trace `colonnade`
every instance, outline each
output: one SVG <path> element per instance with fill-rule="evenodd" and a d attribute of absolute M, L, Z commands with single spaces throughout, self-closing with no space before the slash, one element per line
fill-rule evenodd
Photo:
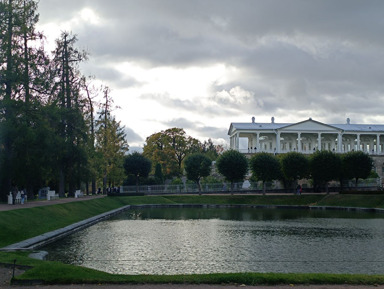
<path fill-rule="evenodd" d="M 312 153 L 317 150 L 327 150 L 339 153 L 343 153 L 351 151 L 362 151 L 373 154 L 384 154 L 384 134 L 353 133 L 349 132 L 344 133 L 314 132 L 277 132 L 237 132 L 230 137 L 230 148 L 246 153 L 264 152 L 281 153 L 295 151 L 305 153 Z M 246 147 L 240 145 L 240 138 L 245 138 L 247 142 Z"/>

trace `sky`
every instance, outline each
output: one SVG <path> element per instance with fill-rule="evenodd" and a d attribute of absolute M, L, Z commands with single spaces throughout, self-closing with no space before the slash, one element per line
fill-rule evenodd
<path fill-rule="evenodd" d="M 89 52 L 89 60 L 82 65 L 83 74 L 96 76 L 95 83 L 109 86 L 117 109 L 113 113 L 125 128 L 128 143 L 132 149 L 142 148 L 147 137 L 154 133 L 173 127 L 183 127 L 187 134 L 202 141 L 209 139 L 228 148 L 229 138 L 227 134 L 231 122 L 251 122 L 254 116 L 256 122 L 270 122 L 273 116 L 276 122 L 295 123 L 311 118 L 317 121 L 332 124 L 346 123 L 347 117 L 354 123 L 383 124 L 384 82 L 384 1 L 379 0 L 144 0 L 40 0 L 39 7 L 40 20 L 37 29 L 46 35 L 46 47 L 53 49 L 55 42 L 62 31 L 72 32 L 78 36 L 77 46 Z"/>

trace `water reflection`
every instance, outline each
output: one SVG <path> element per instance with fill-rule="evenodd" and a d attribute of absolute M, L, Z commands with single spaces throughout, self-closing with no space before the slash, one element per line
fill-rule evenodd
<path fill-rule="evenodd" d="M 384 239 L 384 218 L 380 215 L 362 213 L 315 211 L 301 210 L 241 209 L 157 208 L 128 211 L 112 219 L 95 225 L 48 246 L 43 249 L 49 251 L 49 259 L 80 265 L 112 273 L 131 274 L 167 274 L 229 272 L 317 272 L 382 274 L 384 270 L 382 239 Z"/>

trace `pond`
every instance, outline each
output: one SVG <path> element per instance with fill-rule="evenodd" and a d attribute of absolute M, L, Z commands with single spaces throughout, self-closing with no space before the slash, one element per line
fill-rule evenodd
<path fill-rule="evenodd" d="M 48 259 L 78 265 L 116 274 L 182 274 L 232 272 L 276 272 L 384 274 L 384 215 L 359 212 L 281 209 L 229 208 L 222 209 L 196 208 L 149 208 L 128 211 L 48 245 L 41 249 L 49 252 Z"/>

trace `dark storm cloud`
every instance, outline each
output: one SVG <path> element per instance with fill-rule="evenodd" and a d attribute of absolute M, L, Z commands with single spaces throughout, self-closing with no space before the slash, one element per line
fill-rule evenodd
<path fill-rule="evenodd" d="M 266 35 L 275 35 L 293 37 L 299 33 L 317 38 L 340 42 L 347 41 L 353 43 L 382 44 L 381 35 L 383 24 L 380 11 L 383 11 L 384 5 L 381 1 L 265 1 L 210 1 L 182 1 L 178 0 L 168 1 L 99 1 L 79 1 L 71 13 L 75 13 L 80 8 L 89 5 L 105 20 L 105 24 L 102 28 L 95 27 L 93 32 L 87 29 L 88 40 L 97 40 L 96 51 L 113 51 L 115 56 L 138 57 L 158 63 L 175 64 L 181 64 L 193 61 L 214 61 L 230 59 L 234 61 L 250 48 L 256 47 L 260 38 Z"/>
<path fill-rule="evenodd" d="M 115 57 L 140 58 L 157 63 L 172 64 L 176 65 L 196 61 L 235 61 L 245 62 L 243 57 L 253 56 L 246 51 L 258 46 L 261 38 L 270 35 L 293 37 L 298 34 L 331 41 L 356 43 L 370 45 L 382 45 L 383 22 L 381 13 L 384 9 L 384 1 L 288 1 L 266 0 L 262 1 L 246 0 L 241 2 L 228 0 L 212 1 L 188 1 L 172 0 L 156 1 L 116 0 L 112 1 L 96 0 L 83 0 L 62 2 L 54 0 L 40 2 L 41 11 L 49 21 L 53 19 L 49 15 L 61 19 L 75 14 L 85 7 L 91 7 L 104 22 L 99 26 L 86 25 L 79 27 L 80 31 L 75 33 L 82 34 L 82 41 L 92 44 L 92 50 L 100 54 L 111 54 Z M 286 59 L 283 52 L 279 58 L 288 61 L 305 61 L 305 59 Z"/>
<path fill-rule="evenodd" d="M 125 61 L 139 63 L 149 68 L 161 66 L 176 67 L 203 66 L 220 63 L 238 68 L 238 74 L 223 84 L 212 83 L 209 96 L 198 100 L 184 100 L 160 92 L 143 95 L 143 99 L 155 101 L 161 105 L 206 116 L 227 116 L 229 123 L 232 115 L 247 114 L 272 114 L 305 116 L 308 112 L 331 119 L 338 114 L 343 120 L 346 114 L 360 115 L 361 121 L 364 115 L 381 116 L 379 103 L 384 101 L 383 77 L 384 73 L 384 21 L 382 16 L 384 1 L 338 0 L 305 1 L 297 0 L 219 0 L 215 1 L 197 0 L 193 1 L 179 0 L 115 0 L 111 1 L 97 0 L 60 1 L 50 0 L 40 2 L 40 13 L 45 15 L 45 21 L 65 21 L 87 6 L 91 8 L 100 16 L 101 24 L 83 23 L 78 25 L 75 32 L 79 37 L 79 41 L 88 47 L 98 64 L 108 64 L 107 68 L 97 69 L 102 77 L 113 80 L 116 86 L 139 85 L 133 76 L 129 79 L 110 68 Z"/>

